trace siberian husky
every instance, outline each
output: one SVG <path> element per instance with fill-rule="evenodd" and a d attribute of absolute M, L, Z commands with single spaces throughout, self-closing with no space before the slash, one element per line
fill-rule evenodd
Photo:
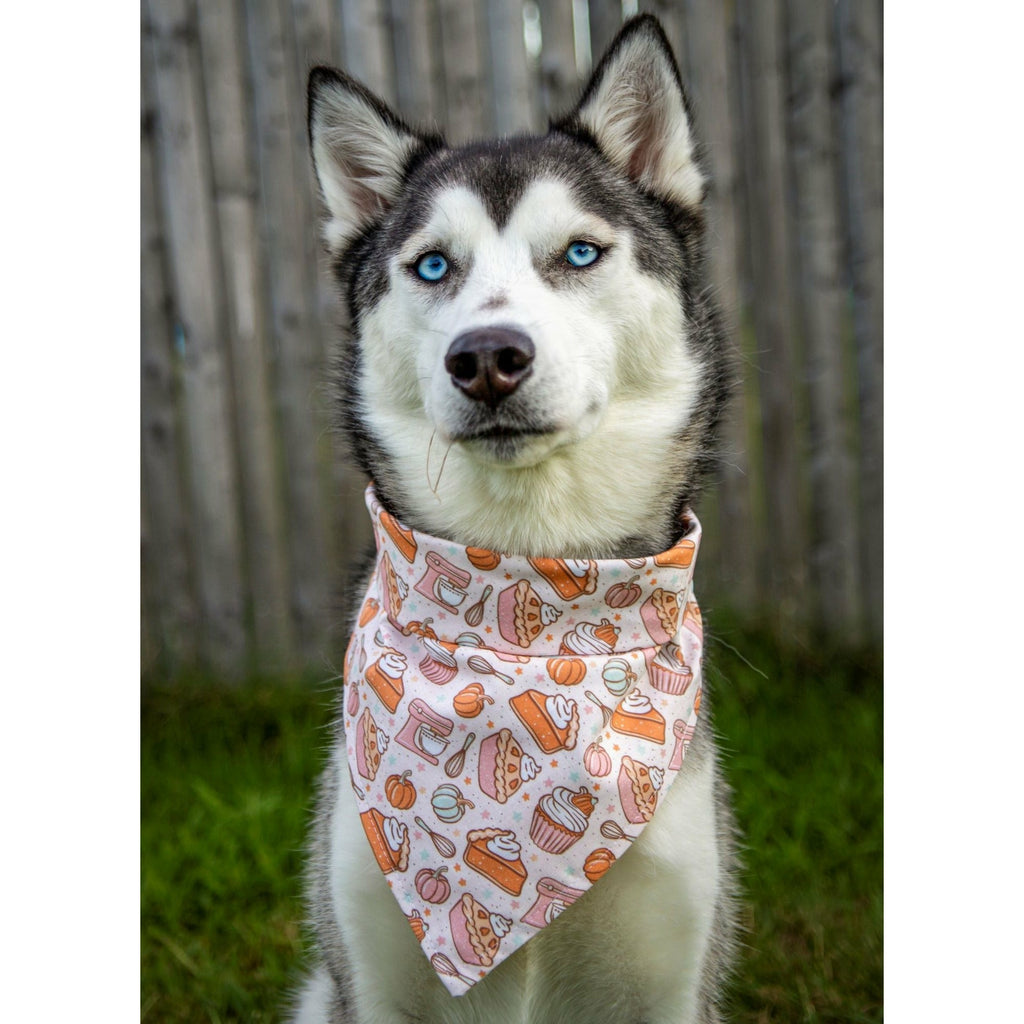
<path fill-rule="evenodd" d="M 657 20 L 643 15 L 626 24 L 596 69 L 577 106 L 540 137 L 522 136 L 455 147 L 409 126 L 360 84 L 332 68 L 315 68 L 309 79 L 309 131 L 314 164 L 326 212 L 324 236 L 351 321 L 334 382 L 340 421 L 385 510 L 412 528 L 462 544 L 529 556 L 628 559 L 669 548 L 714 456 L 715 433 L 730 382 L 729 359 L 703 270 L 705 179 L 677 66 Z M 309 901 L 319 963 L 297 997 L 294 1022 L 542 1024 L 687 1024 L 720 1021 L 723 984 L 731 959 L 735 919 L 732 820 L 706 708 L 681 770 L 659 813 L 610 877 L 464 995 L 454 998 L 441 985 L 380 874 L 359 824 L 339 714 L 334 751 L 322 779 L 311 853 Z"/>

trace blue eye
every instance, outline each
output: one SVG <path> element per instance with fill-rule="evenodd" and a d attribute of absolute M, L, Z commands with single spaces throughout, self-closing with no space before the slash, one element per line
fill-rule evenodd
<path fill-rule="evenodd" d="M 575 241 L 570 244 L 565 253 L 565 258 L 573 267 L 584 267 L 594 263 L 601 253 L 597 246 L 583 241 Z"/>
<path fill-rule="evenodd" d="M 433 252 L 425 255 L 417 262 L 416 269 L 418 276 L 425 281 L 434 282 L 441 280 L 448 272 L 449 264 L 446 258 L 439 252 Z"/>

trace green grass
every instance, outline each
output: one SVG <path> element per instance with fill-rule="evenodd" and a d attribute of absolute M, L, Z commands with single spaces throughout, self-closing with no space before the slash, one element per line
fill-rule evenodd
<path fill-rule="evenodd" d="M 731 1000 L 736 1024 L 881 1021 L 881 685 L 877 658 L 786 649 L 765 637 L 727 625 L 714 616 L 719 642 L 709 646 L 709 680 L 743 836 L 744 950 Z M 142 707 L 142 1018 L 144 1022 L 279 1021 L 285 997 L 301 966 L 303 950 L 301 892 L 302 852 L 315 776 L 325 754 L 333 687 L 255 683 L 233 689 L 195 681 L 173 687 L 147 686 Z"/>

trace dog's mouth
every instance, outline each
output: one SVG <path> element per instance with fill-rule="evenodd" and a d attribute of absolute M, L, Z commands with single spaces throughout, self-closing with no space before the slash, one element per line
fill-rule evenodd
<path fill-rule="evenodd" d="M 464 446 L 471 455 L 482 461 L 494 464 L 526 466 L 536 464 L 565 441 L 565 431 L 553 425 L 540 425 L 536 424 L 510 425 L 493 424 L 467 428 L 452 435 L 451 440 Z"/>

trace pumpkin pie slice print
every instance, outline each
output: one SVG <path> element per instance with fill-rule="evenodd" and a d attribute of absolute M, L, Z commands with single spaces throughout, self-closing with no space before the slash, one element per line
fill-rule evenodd
<path fill-rule="evenodd" d="M 480 748 L 478 766 L 478 780 L 480 788 L 484 793 L 503 805 L 524 785 L 536 777 L 539 771 L 538 763 L 524 750 L 521 742 L 505 727 L 485 738 Z"/>
<path fill-rule="evenodd" d="M 404 872 L 408 867 L 410 845 L 407 826 L 394 817 L 385 815 L 375 807 L 360 814 L 360 820 L 379 867 L 385 875 L 395 871 Z"/>
<path fill-rule="evenodd" d="M 357 771 L 364 778 L 370 781 L 374 780 L 380 767 L 382 755 L 387 749 L 390 738 L 378 726 L 368 708 L 364 706 L 363 711 L 357 723 L 355 750 Z"/>
<path fill-rule="evenodd" d="M 457 953 L 464 963 L 473 966 L 491 967 L 499 951 L 501 941 L 512 927 L 512 921 L 497 913 L 493 913 L 467 891 L 453 907 L 449 916 L 451 934 Z"/>
<path fill-rule="evenodd" d="M 618 792 L 624 815 L 629 822 L 636 824 L 649 822 L 653 817 L 664 778 L 663 770 L 655 766 L 649 766 L 632 758 L 628 755 L 623 755 L 618 778 Z"/>
<path fill-rule="evenodd" d="M 485 877 L 510 895 L 519 896 L 527 877 L 527 872 L 520 855 L 521 848 L 514 831 L 498 828 L 471 829 L 467 834 L 467 844 L 463 856 L 464 864 Z"/>
<path fill-rule="evenodd" d="M 546 603 L 527 580 L 521 579 L 498 595 L 498 625 L 501 636 L 510 643 L 526 649 L 561 616 L 561 612 L 551 604 Z"/>
<path fill-rule="evenodd" d="M 619 703 L 612 714 L 609 722 L 611 729 L 622 734 L 649 740 L 659 744 L 665 744 L 665 719 L 653 706 L 649 697 L 641 693 L 639 687 L 634 687 Z"/>
<path fill-rule="evenodd" d="M 404 695 L 403 675 L 407 667 L 407 658 L 401 653 L 394 650 L 388 650 L 365 670 L 365 680 L 391 714 L 394 714 Z"/>
<path fill-rule="evenodd" d="M 594 593 L 597 587 L 598 577 L 598 570 L 596 562 L 591 560 L 568 560 L 557 558 L 530 558 L 529 562 L 533 567 L 552 587 L 563 600 L 572 600 L 578 597 Z"/>
<path fill-rule="evenodd" d="M 552 753 L 558 750 L 572 750 L 576 745 L 579 728 L 579 714 L 577 702 L 566 697 L 564 693 L 546 694 L 536 689 L 529 689 L 509 700 L 510 706 L 544 753 Z"/>

